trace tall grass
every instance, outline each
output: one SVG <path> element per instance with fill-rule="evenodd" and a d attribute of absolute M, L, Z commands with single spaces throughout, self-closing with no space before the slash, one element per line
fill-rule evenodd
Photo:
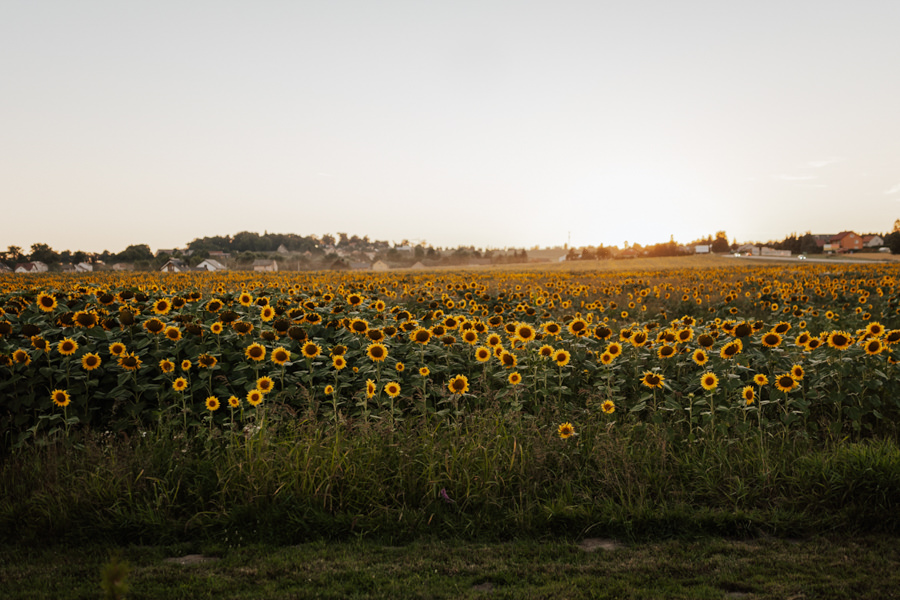
<path fill-rule="evenodd" d="M 798 535 L 814 531 L 900 531 L 900 449 L 892 437 L 859 442 L 751 432 L 724 437 L 672 435 L 672 428 L 642 423 L 611 423 L 601 414 L 585 411 L 573 415 L 577 436 L 562 440 L 557 434 L 558 416 L 547 412 L 515 417 L 488 408 L 445 421 L 412 418 L 402 421 L 317 422 L 274 411 L 263 428 L 231 433 L 202 427 L 186 437 L 177 419 L 131 437 L 87 433 L 79 445 L 64 441 L 24 447 L 7 456 L 0 467 L 0 539 L 6 543 L 110 539 L 118 542 L 157 543 L 202 538 L 235 545 L 247 540 L 289 544 L 311 539 L 365 537 L 390 541 L 446 537 L 493 540 L 517 537 L 608 535 L 648 538 L 708 533 L 742 536 L 761 534 Z"/>

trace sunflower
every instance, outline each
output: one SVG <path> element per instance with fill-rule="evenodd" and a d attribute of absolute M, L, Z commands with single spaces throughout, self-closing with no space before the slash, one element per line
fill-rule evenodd
<path fill-rule="evenodd" d="M 775 325 L 775 327 L 771 330 L 778 334 L 782 335 L 786 333 L 791 329 L 791 325 L 789 323 L 782 321 Z"/>
<path fill-rule="evenodd" d="M 769 348 L 774 348 L 779 346 L 782 342 L 782 338 L 780 334 L 774 331 L 771 331 L 762 336 L 761 343 L 765 346 Z"/>
<path fill-rule="evenodd" d="M 477 361 L 482 363 L 486 362 L 490 359 L 492 354 L 491 349 L 485 346 L 481 346 L 476 349 L 475 353 L 475 357 Z"/>
<path fill-rule="evenodd" d="M 41 311 L 46 312 L 51 312 L 57 307 L 58 303 L 55 297 L 44 293 L 40 293 L 37 297 L 36 302 Z"/>
<path fill-rule="evenodd" d="M 62 355 L 67 356 L 74 354 L 77 350 L 79 346 L 75 341 L 69 338 L 65 338 L 57 344 L 57 349 Z"/>
<path fill-rule="evenodd" d="M 568 351 L 563 349 L 559 349 L 554 351 L 552 358 L 556 363 L 558 367 L 562 367 L 566 365 L 570 362 L 571 356 Z"/>
<path fill-rule="evenodd" d="M 286 349 L 282 347 L 278 347 L 272 351 L 270 357 L 273 362 L 278 365 L 282 366 L 291 359 L 291 353 Z"/>
<path fill-rule="evenodd" d="M 614 358 L 621 354 L 622 350 L 621 344 L 617 342 L 612 342 L 606 346 L 605 352 L 609 354 Z"/>
<path fill-rule="evenodd" d="M 185 390 L 188 386 L 188 381 L 183 377 L 178 377 L 173 381 L 172 386 L 174 390 L 180 392 Z"/>
<path fill-rule="evenodd" d="M 206 307 L 205 305 L 205 310 L 209 312 L 217 312 L 223 308 L 224 304 L 221 300 L 214 298 L 207 302 Z"/>
<path fill-rule="evenodd" d="M 718 378 L 715 374 L 711 372 L 706 372 L 701 377 L 701 385 L 704 390 L 711 391 L 715 389 L 718 385 Z"/>
<path fill-rule="evenodd" d="M 347 364 L 346 359 L 341 355 L 332 357 L 332 362 L 334 369 L 339 371 L 345 368 Z"/>
<path fill-rule="evenodd" d="M 795 388 L 797 384 L 796 380 L 792 376 L 791 374 L 787 373 L 779 376 L 775 379 L 775 387 L 779 390 L 785 392 L 789 392 Z"/>
<path fill-rule="evenodd" d="M 561 439 L 567 439 L 575 435 L 576 435 L 573 425 L 568 422 L 566 422 L 558 426 L 557 433 Z"/>
<path fill-rule="evenodd" d="M 553 321 L 548 321 L 550 322 L 546 322 L 541 326 L 545 334 L 554 336 L 559 334 L 562 330 L 561 326 L 557 323 Z"/>
<path fill-rule="evenodd" d="M 805 375 L 805 372 L 802 366 L 798 364 L 796 364 L 791 367 L 790 373 L 791 377 L 795 379 L 795 381 L 802 381 Z"/>
<path fill-rule="evenodd" d="M 49 344 L 45 339 L 38 335 L 34 335 L 30 337 L 31 345 L 36 349 L 42 350 L 46 352 L 49 348 Z"/>
<path fill-rule="evenodd" d="M 168 359 L 164 359 L 159 362 L 159 366 L 161 371 L 166 374 L 170 373 L 174 371 L 175 366 L 174 362 Z"/>
<path fill-rule="evenodd" d="M 745 402 L 748 406 L 753 404 L 755 399 L 755 392 L 752 386 L 747 386 L 743 387 L 741 394 Z"/>
<path fill-rule="evenodd" d="M 15 363 L 25 365 L 27 366 L 31 361 L 31 357 L 27 351 L 20 349 L 18 349 L 13 352 L 12 359 Z"/>
<path fill-rule="evenodd" d="M 589 327 L 587 322 L 583 319 L 579 318 L 575 318 L 567 324 L 567 329 L 571 335 L 578 337 L 582 337 L 586 335 L 589 331 Z"/>
<path fill-rule="evenodd" d="M 144 322 L 143 327 L 149 332 L 153 334 L 158 334 L 162 332 L 165 328 L 165 324 L 160 320 L 154 317 Z"/>
<path fill-rule="evenodd" d="M 523 343 L 527 343 L 534 340 L 536 335 L 535 329 L 530 325 L 526 323 L 520 323 L 516 326 L 515 333 L 515 339 Z"/>
<path fill-rule="evenodd" d="M 612 334 L 612 330 L 608 327 L 603 325 L 598 325 L 594 330 L 593 334 L 596 339 L 601 340 L 605 340 L 609 338 Z"/>
<path fill-rule="evenodd" d="M 661 388 L 664 382 L 664 378 L 662 375 L 649 371 L 645 371 L 642 377 L 641 382 L 642 384 L 651 389 L 656 388 Z"/>
<path fill-rule="evenodd" d="M 364 320 L 359 318 L 355 318 L 350 321 L 349 329 L 353 332 L 359 334 L 365 334 L 368 330 L 368 323 Z"/>
<path fill-rule="evenodd" d="M 93 370 L 99 367 L 101 363 L 101 359 L 99 355 L 95 353 L 87 353 L 82 356 L 82 368 L 87 371 Z"/>
<path fill-rule="evenodd" d="M 220 407 L 220 401 L 214 396 L 210 396 L 206 398 L 205 403 L 207 409 L 212 412 L 217 411 Z"/>
<path fill-rule="evenodd" d="M 505 350 L 500 349 L 498 354 L 498 358 L 502 365 L 506 368 L 514 368 L 517 364 L 517 356 L 514 354 Z"/>
<path fill-rule="evenodd" d="M 459 374 L 451 378 L 448 383 L 448 389 L 453 394 L 465 394 L 469 389 L 467 376 Z"/>
<path fill-rule="evenodd" d="M 120 367 L 128 371 L 136 371 L 140 369 L 142 362 L 140 358 L 134 353 L 126 354 L 119 357 L 118 362 Z"/>
<path fill-rule="evenodd" d="M 246 399 L 250 405 L 255 407 L 260 405 L 264 398 L 264 393 L 258 389 L 252 389 L 246 394 Z"/>
<path fill-rule="evenodd" d="M 853 344 L 853 339 L 851 335 L 843 331 L 833 331 L 828 335 L 827 344 L 831 347 L 842 351 L 847 349 Z"/>
<path fill-rule="evenodd" d="M 380 342 L 384 340 L 386 336 L 382 330 L 377 328 L 371 328 L 367 331 L 366 336 L 370 341 L 375 342 Z"/>
<path fill-rule="evenodd" d="M 611 364 L 613 362 L 614 358 L 612 355 L 607 352 L 603 352 L 600 357 L 600 360 L 602 364 L 607 365 Z"/>
<path fill-rule="evenodd" d="M 697 342 L 703 349 L 709 349 L 713 346 L 715 342 L 715 338 L 708 334 L 702 334 L 697 338 Z"/>
<path fill-rule="evenodd" d="M 92 328 L 98 323 L 98 317 L 94 312 L 86 311 L 77 311 L 73 317 L 73 322 L 77 327 Z"/>
<path fill-rule="evenodd" d="M 809 333 L 804 331 L 799 334 L 795 339 L 795 344 L 798 346 L 806 347 L 809 342 L 812 338 L 812 337 Z"/>
<path fill-rule="evenodd" d="M 605 400 L 601 405 L 601 410 L 606 414 L 611 414 L 615 412 L 616 408 L 615 403 L 611 400 Z"/>
<path fill-rule="evenodd" d="M 246 357 L 252 360 L 256 361 L 260 361 L 264 360 L 266 354 L 266 350 L 263 346 L 258 343 L 253 343 L 245 349 L 245 353 Z"/>
<path fill-rule="evenodd" d="M 657 355 L 659 359 L 664 359 L 669 358 L 676 354 L 676 348 L 668 344 L 664 344 L 659 347 L 657 351 Z"/>
<path fill-rule="evenodd" d="M 811 351 L 816 349 L 822 346 L 823 342 L 820 338 L 811 338 L 806 345 L 806 350 Z"/>
<path fill-rule="evenodd" d="M 521 383 L 522 379 L 521 375 L 517 372 L 512 372 L 508 377 L 508 382 L 512 385 L 517 385 Z"/>
<path fill-rule="evenodd" d="M 242 306 L 246 307 L 250 306 L 253 302 L 253 297 L 248 293 L 244 292 L 239 295 L 238 301 Z"/>
<path fill-rule="evenodd" d="M 502 339 L 499 334 L 494 333 L 488 335 L 486 339 L 487 345 L 493 348 L 499 347 L 502 343 Z"/>
<path fill-rule="evenodd" d="M 238 334 L 242 336 L 250 334 L 254 328 L 253 324 L 245 321 L 235 321 L 232 325 L 232 327 Z"/>
<path fill-rule="evenodd" d="M 376 394 L 377 387 L 374 381 L 370 379 L 367 379 L 366 384 L 366 394 L 367 398 L 371 398 Z"/>
<path fill-rule="evenodd" d="M 646 344 L 648 340 L 648 334 L 644 331 L 638 331 L 633 334 L 629 340 L 632 345 L 636 347 L 642 347 Z"/>
<path fill-rule="evenodd" d="M 240 406 L 240 399 L 233 395 L 229 397 L 227 401 L 229 405 L 232 409 L 241 407 Z"/>
<path fill-rule="evenodd" d="M 274 308 L 270 306 L 266 306 L 261 309 L 260 315 L 261 321 L 267 322 L 271 320 L 276 316 L 276 312 Z"/>
<path fill-rule="evenodd" d="M 221 334 L 224 328 L 224 324 L 220 321 L 216 321 L 210 325 L 210 329 L 211 333 L 217 335 Z"/>
<path fill-rule="evenodd" d="M 401 391 L 401 386 L 397 383 L 392 381 L 386 383 L 383 388 L 386 394 L 391 398 L 395 398 L 399 395 Z"/>
<path fill-rule="evenodd" d="M 753 381 L 757 386 L 761 386 L 768 385 L 769 381 L 767 376 L 763 374 L 757 374 L 753 376 Z"/>
<path fill-rule="evenodd" d="M 309 359 L 313 359 L 317 357 L 321 354 L 321 347 L 317 344 L 313 342 L 309 341 L 304 344 L 301 348 L 301 353 L 304 358 Z"/>
<path fill-rule="evenodd" d="M 703 366 L 708 362 L 709 358 L 706 352 L 702 349 L 696 349 L 692 354 L 692 360 L 699 366 Z"/>
<path fill-rule="evenodd" d="M 420 327 L 413 331 L 410 338 L 413 342 L 424 345 L 430 341 L 431 337 L 431 332 L 427 329 L 422 328 Z"/>
<path fill-rule="evenodd" d="M 420 368 L 418 372 L 419 372 L 420 376 L 425 377 L 427 377 L 430 373 L 430 371 L 428 367 L 424 366 Z"/>
<path fill-rule="evenodd" d="M 397 362 L 395 366 L 395 370 L 398 372 L 403 372 L 405 369 L 405 364 L 401 362 Z"/>
<path fill-rule="evenodd" d="M 154 302 L 152 307 L 152 311 L 154 314 L 163 315 L 168 314 L 172 308 L 171 302 L 167 298 L 163 298 Z"/>
<path fill-rule="evenodd" d="M 728 343 L 723 346 L 720 352 L 720 357 L 724 359 L 728 359 L 732 358 L 738 354 L 742 352 L 742 344 L 740 339 L 736 339 Z"/>
<path fill-rule="evenodd" d="M 173 326 L 169 326 L 165 328 L 164 333 L 165 337 L 171 341 L 179 341 L 182 337 L 181 331 L 177 327 Z"/>
<path fill-rule="evenodd" d="M 471 345 L 474 345 L 478 343 L 478 337 L 477 333 L 473 330 L 467 330 L 463 332 L 462 337 L 463 341 Z"/>
<path fill-rule="evenodd" d="M 873 321 L 873 322 L 867 324 L 865 329 L 867 334 L 871 336 L 877 337 L 881 337 L 885 332 L 885 327 L 878 322 Z"/>
<path fill-rule="evenodd" d="M 274 382 L 271 378 L 267 376 L 263 376 L 258 379 L 256 383 L 257 389 L 261 391 L 262 393 L 267 394 L 274 389 Z"/>
<path fill-rule="evenodd" d="M 54 404 L 59 407 L 65 407 L 69 405 L 71 401 L 70 397 L 67 390 L 56 389 L 51 392 L 51 398 Z"/>
<path fill-rule="evenodd" d="M 377 342 L 368 345 L 366 352 L 368 358 L 374 362 L 382 362 L 388 357 L 388 349 L 382 344 Z"/>
<path fill-rule="evenodd" d="M 877 338 L 868 340 L 864 344 L 864 349 L 867 355 L 871 356 L 880 354 L 883 350 L 884 346 L 881 340 Z"/>
<path fill-rule="evenodd" d="M 900 330 L 895 329 L 890 331 L 884 336 L 884 340 L 885 344 L 892 345 L 900 343 Z"/>

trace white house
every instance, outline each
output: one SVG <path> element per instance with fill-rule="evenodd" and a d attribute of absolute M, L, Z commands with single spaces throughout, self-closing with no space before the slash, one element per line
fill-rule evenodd
<path fill-rule="evenodd" d="M 276 260 L 263 259 L 258 259 L 253 262 L 253 271 L 274 272 L 278 271 L 278 266 Z"/>
<path fill-rule="evenodd" d="M 216 260 L 211 258 L 208 258 L 199 263 L 196 267 L 197 270 L 214 271 L 223 271 L 227 269 L 223 264 Z"/>
<path fill-rule="evenodd" d="M 710 253 L 710 245 L 695 245 L 694 248 L 694 252 L 697 254 L 703 254 Z"/>
<path fill-rule="evenodd" d="M 84 272 L 90 272 L 94 271 L 92 263 L 83 262 L 75 264 L 75 272 L 81 273 Z"/>
<path fill-rule="evenodd" d="M 160 269 L 161 272 L 173 272 L 175 273 L 188 271 L 189 269 L 188 265 L 182 260 L 173 258 L 167 261 Z"/>
<path fill-rule="evenodd" d="M 15 273 L 38 273 L 47 272 L 48 268 L 45 263 L 38 261 L 31 261 L 33 262 L 20 263 L 16 265 Z"/>

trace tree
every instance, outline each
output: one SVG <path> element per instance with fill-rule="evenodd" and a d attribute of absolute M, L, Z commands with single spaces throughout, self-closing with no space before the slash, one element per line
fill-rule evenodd
<path fill-rule="evenodd" d="M 715 239 L 712 243 L 711 251 L 717 253 L 721 253 L 728 252 L 730 248 L 727 235 L 725 231 L 717 231 Z"/>
<path fill-rule="evenodd" d="M 135 262 L 143 260 L 151 260 L 155 257 L 147 244 L 140 244 L 138 245 L 130 245 L 123 251 L 115 256 L 115 260 L 122 262 Z"/>
<path fill-rule="evenodd" d="M 31 251 L 30 260 L 42 262 L 46 264 L 51 264 L 59 262 L 59 254 L 53 250 L 49 245 L 41 243 L 36 243 L 31 245 Z"/>

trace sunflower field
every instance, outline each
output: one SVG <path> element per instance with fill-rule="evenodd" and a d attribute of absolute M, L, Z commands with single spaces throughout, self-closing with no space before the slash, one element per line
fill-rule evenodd
<path fill-rule="evenodd" d="M 545 269 L 412 272 L 38 275 L 0 277 L 0 542 L 35 544 L 56 540 L 114 539 L 126 543 L 166 543 L 204 539 L 228 545 L 261 540 L 290 544 L 309 539 L 373 536 L 392 543 L 424 536 L 505 539 L 520 536 L 605 534 L 632 537 L 706 533 L 742 536 L 900 530 L 900 473 L 898 356 L 900 292 L 896 270 L 888 265 L 749 267 L 606 272 Z"/>
<path fill-rule="evenodd" d="M 663 423 L 675 437 L 789 430 L 812 436 L 861 436 L 893 429 L 900 412 L 896 349 L 900 339 L 900 290 L 895 268 L 887 266 L 831 266 L 795 268 L 740 268 L 611 273 L 528 271 L 265 274 L 128 274 L 6 276 L 0 280 L 0 426 L 6 448 L 86 430 L 137 432 L 163 420 L 178 422 L 184 430 L 245 431 L 261 425 L 267 418 L 312 420 L 320 423 L 399 422 L 409 419 L 453 420 L 473 410 L 518 415 L 554 414 L 567 424 L 579 410 L 599 414 L 610 423 Z"/>

